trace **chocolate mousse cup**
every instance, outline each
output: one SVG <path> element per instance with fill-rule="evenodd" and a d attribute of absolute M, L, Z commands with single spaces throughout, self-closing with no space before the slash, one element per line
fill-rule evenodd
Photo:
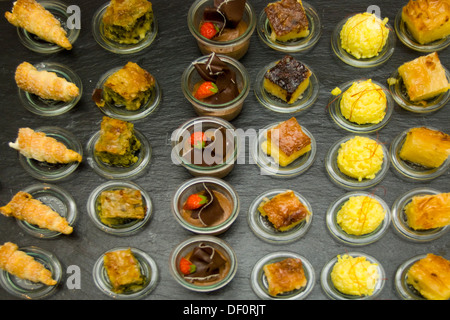
<path fill-rule="evenodd" d="M 237 60 L 241 59 L 248 51 L 251 36 L 255 30 L 257 19 L 253 7 L 246 1 L 242 17 L 242 23 L 236 27 L 242 29 L 237 32 L 230 32 L 229 35 L 220 36 L 219 40 L 214 39 L 208 39 L 201 35 L 200 30 L 201 22 L 205 20 L 204 17 L 205 9 L 213 8 L 215 3 L 220 2 L 217 0 L 196 0 L 191 6 L 188 12 L 187 21 L 189 29 L 196 40 L 199 48 L 203 55 L 207 55 L 213 52 L 229 56 Z M 236 37 L 236 33 L 240 34 Z"/>

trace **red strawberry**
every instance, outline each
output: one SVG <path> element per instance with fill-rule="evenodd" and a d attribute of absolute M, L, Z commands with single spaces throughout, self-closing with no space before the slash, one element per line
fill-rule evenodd
<path fill-rule="evenodd" d="M 209 201 L 208 200 L 205 196 L 198 194 L 193 194 L 189 196 L 184 205 L 183 208 L 189 210 L 195 210 L 201 207 L 207 203 Z"/>
<path fill-rule="evenodd" d="M 204 22 L 200 27 L 200 31 L 201 35 L 208 39 L 212 39 L 218 32 L 219 30 L 217 26 L 216 26 L 211 22 Z"/>
<path fill-rule="evenodd" d="M 185 258 L 181 258 L 180 263 L 180 270 L 184 275 L 188 275 L 196 271 L 196 266 L 190 262 L 190 261 Z"/>
<path fill-rule="evenodd" d="M 197 99 L 204 99 L 217 93 L 218 92 L 218 88 L 215 83 L 214 83 L 210 81 L 205 81 L 200 85 L 194 94 L 194 97 Z"/>
<path fill-rule="evenodd" d="M 202 132 L 195 132 L 191 134 L 190 139 L 190 144 L 195 148 L 202 149 L 205 147 L 206 141 L 207 140 L 205 134 Z"/>

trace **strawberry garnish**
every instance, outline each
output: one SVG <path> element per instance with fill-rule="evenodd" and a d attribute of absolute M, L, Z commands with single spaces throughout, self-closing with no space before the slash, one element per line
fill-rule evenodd
<path fill-rule="evenodd" d="M 195 132 L 191 134 L 190 138 L 190 142 L 191 146 L 198 149 L 202 149 L 205 147 L 206 141 L 206 135 L 202 132 Z"/>
<path fill-rule="evenodd" d="M 195 210 L 201 207 L 207 203 L 208 201 L 207 197 L 203 196 L 205 195 L 195 194 L 191 194 L 187 199 L 183 207 L 184 209 L 191 210 Z"/>
<path fill-rule="evenodd" d="M 214 83 L 210 81 L 205 81 L 200 85 L 194 94 L 194 97 L 197 99 L 204 99 L 217 93 L 218 92 L 218 88 L 215 83 Z"/>
<path fill-rule="evenodd" d="M 208 39 L 212 39 L 219 31 L 218 27 L 211 22 L 204 22 L 200 27 L 200 31 L 201 35 Z"/>
<path fill-rule="evenodd" d="M 183 257 L 182 259 L 181 257 L 179 268 L 180 266 L 180 270 L 184 275 L 188 275 L 196 271 L 196 266 L 188 260 L 187 259 Z"/>

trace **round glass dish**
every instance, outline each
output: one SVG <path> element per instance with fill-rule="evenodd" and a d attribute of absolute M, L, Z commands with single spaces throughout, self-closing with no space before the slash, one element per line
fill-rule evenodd
<path fill-rule="evenodd" d="M 124 106 L 120 105 L 115 105 L 105 102 L 105 105 L 99 108 L 104 114 L 110 117 L 126 121 L 134 121 L 142 119 L 146 117 L 152 113 L 158 106 L 161 101 L 162 97 L 162 90 L 158 82 L 155 78 L 155 84 L 151 91 L 151 94 L 149 98 L 146 103 L 142 105 L 139 109 L 135 110 L 127 110 Z M 96 90 L 103 90 L 105 83 L 110 76 L 124 67 L 120 66 L 112 69 L 102 75 L 99 81 L 96 86 Z"/>
<path fill-rule="evenodd" d="M 202 36 L 199 30 L 200 25 L 203 18 L 203 12 L 206 7 L 214 7 L 214 0 L 195 0 L 189 9 L 187 16 L 187 22 L 189 30 L 197 42 L 199 48 L 203 55 L 207 55 L 213 52 L 231 57 L 237 60 L 241 59 L 247 52 L 250 44 L 251 37 L 256 27 L 256 16 L 253 8 L 247 0 L 242 20 L 247 24 L 247 28 L 243 34 L 233 40 L 225 41 L 216 41 L 212 39 L 208 39 Z"/>
<path fill-rule="evenodd" d="M 349 245 L 356 245 L 361 246 L 373 243 L 377 241 L 385 234 L 389 227 L 391 222 L 391 217 L 390 208 L 383 199 L 373 193 L 361 191 L 354 191 L 356 192 L 351 192 L 344 195 L 335 200 L 329 207 L 326 216 L 326 220 L 327 226 L 331 234 L 338 240 Z M 367 196 L 379 202 L 385 211 L 385 217 L 378 227 L 373 231 L 369 233 L 361 235 L 355 235 L 347 233 L 337 222 L 337 214 L 345 203 L 352 197 L 356 197 L 358 196 Z"/>
<path fill-rule="evenodd" d="M 110 3 L 111 2 L 107 2 L 100 7 L 94 14 L 92 22 L 92 30 L 93 36 L 96 42 L 103 48 L 111 52 L 118 54 L 130 54 L 139 52 L 151 45 L 155 39 L 157 35 L 158 31 L 158 25 L 155 13 L 153 11 L 153 19 L 150 30 L 147 33 L 144 39 L 135 44 L 121 44 L 113 41 L 105 37 L 104 31 L 103 16 Z"/>
<path fill-rule="evenodd" d="M 258 208 L 262 201 L 266 199 L 270 199 L 279 194 L 288 190 L 285 189 L 274 189 L 261 194 L 254 199 L 249 208 L 247 219 L 250 227 L 254 234 L 261 239 L 269 243 L 278 244 L 286 244 L 297 240 L 304 236 L 312 225 L 313 214 L 313 210 L 308 200 L 302 195 L 295 191 L 294 193 L 308 210 L 311 214 L 305 219 L 292 228 L 286 231 L 277 231 L 265 216 L 264 218 L 259 211 Z"/>
<path fill-rule="evenodd" d="M 386 113 L 382 121 L 378 123 L 374 124 L 375 123 L 360 124 L 350 121 L 344 117 L 341 111 L 341 106 L 342 96 L 344 92 L 348 90 L 355 82 L 366 81 L 362 79 L 360 80 L 350 81 L 343 84 L 339 87 L 342 92 L 339 96 L 331 96 L 329 101 L 328 108 L 331 117 L 337 125 L 347 131 L 357 133 L 371 133 L 377 131 L 381 129 L 390 121 L 395 104 L 393 99 L 390 93 L 385 86 L 380 83 L 376 81 L 372 80 L 373 83 L 381 87 L 386 97 Z"/>
<path fill-rule="evenodd" d="M 386 280 L 386 275 L 384 269 L 380 263 L 373 257 L 363 253 L 357 252 L 345 252 L 340 256 L 347 255 L 354 257 L 364 257 L 368 261 L 373 264 L 377 264 L 378 280 L 373 291 L 372 295 L 348 295 L 341 292 L 336 289 L 331 278 L 331 273 L 335 264 L 338 262 L 337 256 L 332 259 L 324 266 L 322 270 L 320 279 L 322 287 L 325 292 L 331 299 L 336 300 L 372 300 L 376 299 L 381 292 L 384 287 Z"/>
<path fill-rule="evenodd" d="M 391 93 L 393 98 L 397 104 L 404 109 L 411 112 L 418 113 L 429 113 L 434 112 L 440 109 L 445 106 L 450 99 L 450 90 L 447 91 L 430 99 L 425 101 L 426 105 L 423 104 L 423 102 L 415 102 L 411 101 L 408 94 L 402 78 L 396 69 L 392 74 L 388 80 L 388 88 Z M 450 81 L 450 74 L 448 70 L 444 67 L 446 74 L 448 80 Z"/>
<path fill-rule="evenodd" d="M 238 96 L 229 102 L 222 104 L 210 104 L 196 99 L 193 94 L 195 85 L 202 80 L 195 68 L 195 64 L 200 63 L 204 63 L 209 60 L 209 56 L 204 56 L 197 59 L 186 68 L 182 75 L 182 90 L 185 97 L 192 105 L 198 116 L 212 116 L 219 117 L 225 120 L 230 121 L 239 115 L 243 107 L 244 102 L 250 91 L 250 81 L 248 73 L 244 66 L 236 60 L 228 56 L 218 55 L 221 60 L 226 63 L 231 70 L 235 72 L 239 90 L 240 92 Z"/>
<path fill-rule="evenodd" d="M 412 198 L 416 196 L 433 195 L 441 193 L 440 191 L 430 188 L 422 187 L 424 188 L 416 188 L 409 191 L 398 197 L 393 204 L 391 209 L 393 225 L 398 233 L 405 238 L 414 242 L 426 242 L 438 239 L 449 231 L 450 226 L 440 228 L 436 228 L 427 230 L 415 230 L 409 227 L 406 215 L 404 210 L 406 205 L 411 202 Z"/>
<path fill-rule="evenodd" d="M 141 148 L 138 153 L 138 159 L 136 163 L 128 167 L 111 166 L 111 165 L 104 163 L 95 155 L 95 146 L 100 136 L 100 130 L 89 139 L 87 146 L 88 156 L 87 161 L 96 173 L 108 179 L 127 179 L 141 175 L 151 161 L 151 146 L 144 134 L 135 129 L 134 132 L 137 138 L 141 143 Z"/>
<path fill-rule="evenodd" d="M 178 284 L 190 290 L 198 292 L 209 292 L 217 290 L 227 285 L 235 276 L 237 269 L 237 257 L 234 251 L 227 242 L 217 237 L 205 235 L 197 235 L 185 240 L 176 246 L 170 254 L 169 261 L 169 267 L 171 274 Z M 179 270 L 179 266 L 181 258 L 184 257 L 200 244 L 211 246 L 222 253 L 224 257 L 229 263 L 229 269 L 227 274 L 220 280 L 210 284 L 200 285 L 187 281 Z"/>
<path fill-rule="evenodd" d="M 450 158 L 447 158 L 441 166 L 437 168 L 426 168 L 420 165 L 415 164 L 404 160 L 400 158 L 400 152 L 406 139 L 406 137 L 410 129 L 409 129 L 402 132 L 392 140 L 389 151 L 391 162 L 393 166 L 402 176 L 410 179 L 422 181 L 435 179 L 436 178 L 447 172 L 450 167 Z"/>
<path fill-rule="evenodd" d="M 385 45 L 378 55 L 374 57 L 370 58 L 364 58 L 358 59 L 352 55 L 347 52 L 342 46 L 340 34 L 342 29 L 345 24 L 352 16 L 350 16 L 340 21 L 336 26 L 331 35 L 331 45 L 333 50 L 337 57 L 347 64 L 354 67 L 361 68 L 370 68 L 378 66 L 388 61 L 394 52 L 396 41 L 396 37 L 392 27 L 387 22 L 386 26 L 389 30 L 388 38 Z"/>
<path fill-rule="evenodd" d="M 389 166 L 388 151 L 384 145 L 380 143 L 380 145 L 383 151 L 383 162 L 382 166 L 380 170 L 373 179 L 364 179 L 360 181 L 345 174 L 341 172 L 338 166 L 337 161 L 338 153 L 340 148 L 342 144 L 355 137 L 356 136 L 347 136 L 342 138 L 332 145 L 327 154 L 325 160 L 325 167 L 329 176 L 333 182 L 342 187 L 346 189 L 366 189 L 374 186 L 381 182 L 389 170 Z M 363 134 L 358 136 L 364 136 Z"/>
<path fill-rule="evenodd" d="M 66 164 L 53 164 L 45 162 L 42 162 L 26 157 L 19 153 L 19 161 L 25 170 L 33 177 L 42 181 L 58 181 L 66 178 L 78 168 L 80 162 L 74 162 Z M 82 155 L 83 155 L 83 149 L 81 144 L 74 135 L 64 129 L 57 127 L 41 127 L 34 130 L 37 132 L 44 132 L 49 137 L 53 138 L 62 143 L 68 148 Z"/>
<path fill-rule="evenodd" d="M 19 248 L 19 250 L 34 258 L 35 260 L 43 265 L 52 273 L 52 277 L 58 284 L 51 286 L 40 283 L 33 282 L 29 280 L 25 280 L 13 275 L 2 269 L 0 271 L 0 284 L 3 288 L 6 291 L 14 296 L 27 300 L 37 300 L 47 298 L 55 293 L 58 289 L 58 285 L 61 283 L 63 271 L 60 262 L 56 256 L 46 250 L 33 246 Z"/>
<path fill-rule="evenodd" d="M 159 270 L 155 261 L 149 254 L 137 248 L 121 247 L 117 247 L 106 252 L 98 258 L 94 265 L 92 274 L 95 284 L 100 291 L 111 298 L 119 300 L 132 300 L 141 299 L 148 295 L 157 286 L 159 279 Z M 133 254 L 138 261 L 141 273 L 145 279 L 144 285 L 138 291 L 127 291 L 120 293 L 115 293 L 104 266 L 104 256 L 106 253 L 120 250 L 126 250 L 130 249 Z"/>
<path fill-rule="evenodd" d="M 302 256 L 296 253 L 285 251 L 273 253 L 268 254 L 259 260 L 252 269 L 251 278 L 251 285 L 253 290 L 258 297 L 264 300 L 303 300 L 310 294 L 315 284 L 315 272 L 311 263 Z M 274 296 L 270 295 L 268 289 L 269 285 L 263 269 L 265 265 L 281 261 L 288 258 L 292 258 L 301 260 L 307 284 L 302 288 Z"/>
<path fill-rule="evenodd" d="M 302 126 L 303 131 L 311 140 L 311 150 L 298 158 L 288 165 L 284 167 L 275 162 L 273 158 L 265 153 L 261 147 L 262 143 L 266 140 L 266 132 L 280 123 L 274 123 L 265 127 L 258 133 L 257 137 L 253 138 L 251 151 L 254 160 L 261 170 L 261 174 L 275 176 L 275 177 L 290 178 L 301 174 L 307 171 L 315 161 L 317 149 L 316 141 L 312 134 L 304 127 Z"/>
<path fill-rule="evenodd" d="M 212 177 L 201 177 L 188 180 L 179 187 L 172 198 L 172 212 L 176 220 L 183 228 L 196 234 L 211 235 L 217 235 L 222 233 L 229 229 L 238 216 L 240 209 L 240 201 L 236 190 L 229 184 L 223 180 Z M 204 185 L 211 191 L 219 192 L 227 199 L 230 204 L 230 215 L 226 220 L 216 225 L 210 226 L 195 225 L 188 222 L 183 216 L 183 205 L 189 196 L 190 195 L 204 190 Z"/>
<path fill-rule="evenodd" d="M 322 27 L 320 17 L 318 13 L 314 7 L 308 3 L 302 2 L 308 20 L 310 32 L 308 36 L 301 38 L 285 42 L 277 41 L 278 40 L 273 41 L 271 38 L 272 29 L 266 15 L 265 10 L 262 10 L 257 21 L 257 31 L 260 38 L 267 46 L 278 51 L 287 52 L 301 52 L 311 48 L 319 41 L 322 31 Z"/>
<path fill-rule="evenodd" d="M 43 6 L 47 10 L 61 23 L 61 27 L 66 31 L 68 40 L 73 45 L 78 38 L 81 30 L 76 26 L 68 26 L 66 22 L 70 20 L 72 13 L 69 6 L 59 1 L 39 1 L 39 4 Z M 45 54 L 53 54 L 65 50 L 65 49 L 53 43 L 48 42 L 31 33 L 22 28 L 18 27 L 17 29 L 19 40 L 26 48 L 35 52 Z"/>
<path fill-rule="evenodd" d="M 256 78 L 254 86 L 254 92 L 259 102 L 265 107 L 272 111 L 280 113 L 291 113 L 300 112 L 305 110 L 312 106 L 317 99 L 319 92 L 319 82 L 313 70 L 309 66 L 305 65 L 311 72 L 311 75 L 309 79 L 309 84 L 304 93 L 300 96 L 298 100 L 291 104 L 288 103 L 274 96 L 265 90 L 264 85 L 264 76 L 267 71 L 276 65 L 278 60 L 267 65 L 258 72 Z"/>
<path fill-rule="evenodd" d="M 431 43 L 427 44 L 421 44 L 416 41 L 408 29 L 406 24 L 402 18 L 402 9 L 400 9 L 395 18 L 394 28 L 399 39 L 402 43 L 411 49 L 420 52 L 424 52 L 428 53 L 440 51 L 444 49 L 450 45 L 450 37 L 447 37 L 440 40 L 437 40 Z"/>
<path fill-rule="evenodd" d="M 134 234 L 141 230 L 148 222 L 151 218 L 153 211 L 153 205 L 149 194 L 141 187 L 135 183 L 127 181 L 108 181 L 95 188 L 89 196 L 87 203 L 87 209 L 89 216 L 96 227 L 109 234 L 120 236 L 126 236 Z M 115 225 L 109 225 L 102 222 L 99 215 L 100 197 L 101 193 L 105 191 L 111 191 L 124 189 L 125 188 L 129 188 L 141 191 L 143 205 L 145 209 L 145 215 L 143 219 L 130 219 L 123 224 Z"/>
<path fill-rule="evenodd" d="M 19 98 L 23 106 L 29 111 L 35 114 L 46 117 L 57 116 L 64 114 L 74 108 L 81 98 L 83 90 L 83 85 L 81 79 L 76 73 L 66 66 L 58 63 L 48 62 L 42 62 L 33 66 L 39 71 L 53 72 L 59 77 L 63 78 L 77 86 L 79 90 L 79 95 L 75 98 L 67 102 L 48 99 L 44 99 L 34 94 L 19 88 L 18 91 Z"/>

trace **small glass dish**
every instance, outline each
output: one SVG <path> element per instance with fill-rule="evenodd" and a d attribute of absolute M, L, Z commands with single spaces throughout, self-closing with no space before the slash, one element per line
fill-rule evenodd
<path fill-rule="evenodd" d="M 135 110 L 128 110 L 122 105 L 116 105 L 105 102 L 104 106 L 98 108 L 105 114 L 110 117 L 118 119 L 125 121 L 134 121 L 142 119 L 146 117 L 156 110 L 162 99 L 162 90 L 158 81 L 155 78 L 155 85 L 152 89 L 150 96 L 146 103 L 142 105 L 139 109 Z M 105 83 L 110 76 L 119 70 L 124 67 L 117 67 L 108 71 L 101 76 L 94 90 L 103 90 Z"/>
<path fill-rule="evenodd" d="M 313 210 L 308 200 L 298 192 L 294 191 L 295 194 L 310 213 L 305 219 L 287 231 L 280 231 L 276 230 L 266 217 L 262 216 L 258 209 L 263 200 L 270 199 L 279 194 L 288 191 L 285 189 L 275 189 L 263 193 L 256 197 L 252 202 L 249 208 L 247 219 L 250 227 L 254 234 L 261 239 L 269 243 L 278 244 L 284 244 L 293 242 L 303 237 L 308 231 L 312 224 L 313 214 Z"/>
<path fill-rule="evenodd" d="M 331 35 L 331 45 L 332 49 L 337 57 L 345 63 L 351 66 L 359 68 L 370 68 L 379 66 L 388 61 L 393 54 L 395 49 L 396 37 L 392 27 L 389 23 L 385 25 L 389 30 L 388 38 L 384 46 L 377 56 L 370 58 L 364 58 L 358 59 L 346 51 L 342 46 L 340 34 L 343 27 L 347 21 L 351 16 L 340 21 L 336 26 Z"/>
<path fill-rule="evenodd" d="M 351 192 L 344 195 L 335 200 L 329 207 L 326 216 L 326 221 L 328 229 L 333 236 L 338 240 L 349 245 L 361 246 L 370 244 L 375 242 L 382 238 L 390 226 L 391 218 L 390 208 L 382 198 L 370 192 L 360 191 L 354 191 L 356 192 Z M 358 196 L 367 196 L 379 202 L 385 212 L 385 217 L 378 227 L 373 231 L 369 233 L 361 235 L 353 235 L 346 232 L 337 222 L 337 214 L 345 203 L 352 197 L 356 197 Z"/>
<path fill-rule="evenodd" d="M 197 0 L 192 3 L 189 9 L 187 16 L 187 23 L 189 30 L 195 39 L 199 48 L 203 55 L 207 55 L 213 52 L 231 57 L 237 60 L 241 59 L 247 52 L 250 44 L 251 37 L 256 27 L 256 16 L 253 8 L 248 1 L 246 3 L 242 20 L 247 24 L 247 28 L 243 34 L 233 40 L 225 41 L 216 41 L 212 39 L 208 39 L 202 36 L 199 30 L 201 22 L 203 18 L 203 12 L 206 7 L 214 7 L 214 0 Z"/>
<path fill-rule="evenodd" d="M 108 2 L 99 7 L 94 14 L 92 22 L 92 30 L 93 36 L 96 42 L 103 48 L 113 53 L 120 54 L 131 54 L 139 52 L 151 45 L 155 39 L 158 33 L 158 25 L 155 13 L 153 11 L 153 19 L 150 30 L 146 35 L 144 39 L 135 44 L 121 44 L 113 41 L 105 37 L 104 30 L 103 20 L 103 16 L 107 8 L 111 4 Z"/>
<path fill-rule="evenodd" d="M 69 6 L 59 1 L 39 1 L 39 4 L 43 6 L 47 10 L 61 23 L 61 27 L 66 31 L 68 40 L 73 45 L 78 38 L 81 30 L 76 26 L 68 26 L 67 23 L 70 20 L 72 12 Z M 20 42 L 28 49 L 35 52 L 45 54 L 53 54 L 65 50 L 65 49 L 53 43 L 48 42 L 31 33 L 22 28 L 18 27 L 17 30 Z"/>
<path fill-rule="evenodd" d="M 58 63 L 48 62 L 42 62 L 33 66 L 39 71 L 53 72 L 59 77 L 63 78 L 79 87 L 79 93 L 77 97 L 68 102 L 51 100 L 52 99 L 44 99 L 34 94 L 19 88 L 18 91 L 19 98 L 23 106 L 29 111 L 40 116 L 49 117 L 62 115 L 74 108 L 81 98 L 83 90 L 83 85 L 79 76 L 67 66 Z"/>
<path fill-rule="evenodd" d="M 354 189 L 366 189 L 374 186 L 378 184 L 383 180 L 389 169 L 389 164 L 390 162 L 388 158 L 389 156 L 388 151 L 383 144 L 379 143 L 383 151 L 383 162 L 381 168 L 373 179 L 364 179 L 360 181 L 345 174 L 341 172 L 338 166 L 337 161 L 338 153 L 340 148 L 342 144 L 355 137 L 356 136 L 347 136 L 340 139 L 332 145 L 327 154 L 325 160 L 325 167 L 329 176 L 333 182 L 342 187 L 349 190 Z M 358 135 L 361 136 L 366 136 L 364 135 Z"/>
<path fill-rule="evenodd" d="M 185 240 L 176 246 L 170 254 L 169 261 L 169 268 L 171 274 L 178 284 L 190 290 L 197 292 L 210 292 L 215 291 L 225 286 L 230 282 L 231 282 L 235 275 L 237 270 L 237 258 L 236 254 L 229 244 L 220 238 L 206 235 L 197 235 Z M 224 258 L 229 262 L 229 269 L 226 275 L 218 281 L 213 281 L 212 283 L 203 285 L 192 283 L 186 280 L 179 269 L 180 260 L 192 251 L 193 249 L 202 244 L 211 246 L 222 253 Z"/>
<path fill-rule="evenodd" d="M 303 300 L 310 294 L 315 284 L 315 272 L 313 266 L 309 261 L 299 254 L 287 251 L 277 252 L 268 254 L 257 261 L 252 270 L 251 277 L 251 285 L 253 290 L 258 297 L 265 300 Z M 281 261 L 288 258 L 292 258 L 301 260 L 307 284 L 302 288 L 274 296 L 270 295 L 268 291 L 268 282 L 263 269 L 265 265 Z"/>
<path fill-rule="evenodd" d="M 266 132 L 280 123 L 273 123 L 263 128 L 253 139 L 251 148 L 252 156 L 255 162 L 261 170 L 261 175 L 270 175 L 275 177 L 290 178 L 301 174 L 307 171 L 311 167 L 315 160 L 317 151 L 316 141 L 312 134 L 304 127 L 302 126 L 303 131 L 311 140 L 311 150 L 301 156 L 285 167 L 280 166 L 273 158 L 265 153 L 261 147 L 262 143 L 266 140 Z"/>
<path fill-rule="evenodd" d="M 388 88 L 391 93 L 393 98 L 398 105 L 404 109 L 411 112 L 424 114 L 434 112 L 440 109 L 446 105 L 450 100 L 450 90 L 447 91 L 425 101 L 425 106 L 423 101 L 415 102 L 411 101 L 407 92 L 404 82 L 397 69 L 396 69 L 388 79 Z M 444 67 L 446 74 L 448 80 L 450 81 L 450 74 L 448 70 Z"/>
<path fill-rule="evenodd" d="M 368 261 L 373 264 L 377 264 L 378 279 L 373 292 L 372 295 L 348 295 L 343 293 L 336 289 L 331 278 L 331 273 L 335 264 L 338 262 L 337 256 L 332 259 L 327 263 L 325 265 L 322 270 L 320 279 L 322 287 L 325 292 L 331 299 L 336 300 L 373 300 L 377 298 L 381 292 L 384 287 L 386 280 L 386 276 L 385 271 L 382 265 L 373 257 L 363 253 L 357 252 L 346 252 L 340 256 L 347 255 L 353 257 L 364 257 Z"/>
<path fill-rule="evenodd" d="M 149 164 L 150 163 L 152 151 L 151 146 L 145 135 L 135 129 L 134 130 L 136 137 L 141 143 L 141 148 L 138 153 L 138 161 L 129 167 L 112 166 L 101 161 L 95 153 L 95 146 L 100 136 L 100 130 L 89 139 L 87 146 L 88 156 L 87 161 L 96 173 L 108 179 L 128 179 L 136 177 L 142 174 Z"/>
<path fill-rule="evenodd" d="M 440 191 L 430 188 L 425 187 L 421 188 L 416 188 L 409 191 L 398 197 L 393 204 L 391 209 L 393 226 L 400 235 L 413 242 L 427 242 L 435 240 L 441 237 L 449 231 L 450 226 L 425 230 L 415 230 L 409 227 L 404 209 L 407 204 L 411 202 L 412 198 L 416 196 L 433 195 L 441 193 Z"/>
<path fill-rule="evenodd" d="M 235 72 L 239 90 L 240 92 L 238 96 L 229 102 L 222 104 L 209 104 L 196 99 L 193 94 L 195 85 L 202 80 L 195 68 L 195 63 L 205 63 L 209 58 L 209 56 L 204 56 L 197 59 L 190 64 L 185 70 L 182 75 L 182 90 L 185 97 L 192 105 L 198 116 L 214 116 L 219 117 L 225 120 L 230 121 L 239 115 L 243 107 L 244 102 L 250 91 L 250 81 L 248 73 L 244 66 L 238 61 L 230 57 L 221 55 L 217 55 L 219 59 L 226 63 L 231 70 Z"/>
<path fill-rule="evenodd" d="M 275 66 L 278 62 L 278 60 L 267 65 L 258 72 L 256 78 L 254 86 L 254 92 L 259 102 L 265 107 L 272 111 L 280 113 L 294 113 L 304 111 L 312 106 L 318 98 L 319 90 L 319 82 L 313 70 L 309 66 L 305 65 L 311 72 L 311 75 L 309 79 L 309 85 L 295 103 L 289 104 L 281 99 L 274 96 L 266 91 L 264 87 L 264 76 L 268 70 Z"/>
<path fill-rule="evenodd" d="M 19 250 L 24 252 L 28 255 L 32 257 L 38 262 L 45 266 L 52 274 L 52 278 L 58 283 L 52 286 L 34 282 L 17 277 L 4 270 L 0 270 L 0 284 L 3 289 L 14 296 L 27 300 L 38 300 L 47 298 L 55 293 L 58 289 L 62 279 L 63 272 L 61 264 L 57 257 L 53 253 L 35 246 L 30 246 L 26 247 L 19 247 Z"/>
<path fill-rule="evenodd" d="M 220 179 L 212 177 L 199 177 L 188 180 L 179 187 L 172 198 L 172 212 L 176 220 L 183 228 L 196 234 L 209 235 L 218 235 L 228 230 L 235 221 L 238 216 L 240 209 L 240 202 L 239 197 L 235 189 L 228 183 Z M 226 220 L 217 225 L 207 227 L 200 225 L 195 225 L 187 221 L 183 216 L 183 205 L 191 194 L 204 190 L 204 186 L 204 185 L 211 191 L 219 192 L 227 199 L 230 204 L 230 215 Z"/>
<path fill-rule="evenodd" d="M 341 106 L 342 96 L 355 82 L 366 81 L 362 79 L 360 80 L 350 81 L 343 84 L 339 87 L 343 93 L 337 96 L 331 96 L 329 101 L 328 108 L 331 117 L 335 122 L 338 126 L 347 131 L 357 133 L 370 133 L 378 131 L 382 129 L 390 121 L 394 108 L 395 104 L 393 99 L 390 93 L 385 86 L 378 82 L 372 80 L 373 83 L 381 87 L 386 97 L 386 113 L 383 119 L 379 123 L 373 124 L 375 123 L 360 124 L 350 121 L 344 117 L 341 111 Z"/>
<path fill-rule="evenodd" d="M 19 153 L 19 161 L 23 168 L 33 177 L 42 181 L 59 181 L 65 179 L 77 169 L 80 163 L 78 162 L 74 162 L 66 164 L 53 164 L 45 162 L 42 162 L 26 157 Z M 82 155 L 83 155 L 83 149 L 81 144 L 73 134 L 59 127 L 41 127 L 34 130 L 37 132 L 44 132 L 49 137 L 53 138 L 62 143 L 68 148 Z"/>
<path fill-rule="evenodd" d="M 113 299 L 122 300 L 133 300 L 142 299 L 155 289 L 159 281 L 159 270 L 155 261 L 149 254 L 137 248 L 121 247 L 117 247 L 106 252 L 98 258 L 94 265 L 92 274 L 93 276 L 94 282 L 98 289 L 107 296 Z M 110 281 L 104 266 L 104 254 L 115 251 L 122 250 L 126 250 L 130 249 L 133 254 L 138 261 L 141 273 L 145 279 L 145 283 L 142 288 L 136 291 L 127 291 L 120 293 L 114 292 Z"/>
<path fill-rule="evenodd" d="M 288 52 L 292 53 L 305 51 L 315 46 L 319 39 L 322 33 L 322 26 L 320 17 L 316 9 L 311 5 L 303 1 L 302 3 L 305 10 L 309 25 L 310 32 L 308 36 L 301 38 L 285 42 L 277 41 L 272 41 L 271 36 L 272 31 L 264 9 L 262 10 L 257 21 L 257 31 L 260 38 L 267 46 L 275 50 L 283 52 Z"/>
<path fill-rule="evenodd" d="M 87 209 L 89 216 L 96 227 L 109 234 L 120 236 L 128 236 L 134 234 L 143 229 L 150 219 L 153 213 L 153 206 L 152 201 L 148 193 L 140 186 L 135 183 L 128 181 L 108 181 L 95 188 L 89 196 L 87 203 Z M 142 220 L 134 219 L 129 219 L 126 223 L 118 225 L 108 225 L 102 222 L 99 216 L 100 196 L 102 192 L 118 190 L 125 188 L 129 188 L 141 191 L 143 205 L 145 209 L 145 216 Z"/>
<path fill-rule="evenodd" d="M 409 48 L 419 52 L 423 52 L 428 53 L 441 51 L 450 45 L 450 37 L 447 37 L 440 40 L 437 40 L 431 43 L 427 44 L 421 44 L 416 41 L 408 29 L 406 24 L 402 18 L 402 9 L 400 9 L 395 18 L 394 28 L 398 37 L 401 42 Z"/>

